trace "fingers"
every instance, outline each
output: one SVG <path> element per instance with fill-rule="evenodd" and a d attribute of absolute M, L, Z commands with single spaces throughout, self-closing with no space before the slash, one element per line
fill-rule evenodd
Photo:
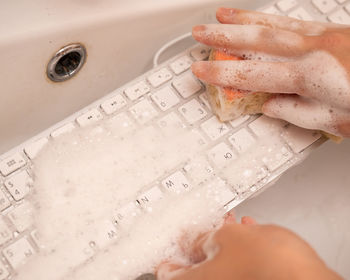
<path fill-rule="evenodd" d="M 297 56 L 305 53 L 308 48 L 304 36 L 293 32 L 277 29 L 273 29 L 262 26 L 254 25 L 238 25 L 208 24 L 193 27 L 192 35 L 197 41 L 215 48 L 235 50 L 239 50 L 260 52 L 280 56 Z"/>
<path fill-rule="evenodd" d="M 195 62 L 192 66 L 192 71 L 198 78 L 210 84 L 217 85 L 221 87 L 230 87 L 238 89 L 257 92 L 284 93 L 301 93 L 301 88 L 303 85 L 304 80 L 300 75 L 302 74 L 295 68 L 295 63 L 289 62 L 262 62 L 246 60 L 246 61 L 207 61 Z"/>
<path fill-rule="evenodd" d="M 281 95 L 267 101 L 263 106 L 263 113 L 270 117 L 282 119 L 301 127 L 309 129 L 315 129 L 325 131 L 337 135 L 348 137 L 350 137 L 350 112 L 346 110 L 338 109 L 329 106 L 319 101 L 295 95 Z"/>
<path fill-rule="evenodd" d="M 216 15 L 219 22 L 226 24 L 253 25 L 262 25 L 274 29 L 281 29 L 294 32 L 305 35 L 319 35 L 326 31 L 327 27 L 334 27 L 334 24 L 322 23 L 317 22 L 303 21 L 287 17 L 274 15 L 270 15 L 254 11 L 250 11 L 228 8 L 219 8 Z"/>
<path fill-rule="evenodd" d="M 204 263 L 198 266 L 193 267 L 191 266 L 181 266 L 167 263 L 163 263 L 158 269 L 157 274 L 157 280 L 191 280 L 196 279 L 207 280 L 212 279 L 210 273 L 208 273 L 209 269 L 208 270 L 209 263 Z"/>

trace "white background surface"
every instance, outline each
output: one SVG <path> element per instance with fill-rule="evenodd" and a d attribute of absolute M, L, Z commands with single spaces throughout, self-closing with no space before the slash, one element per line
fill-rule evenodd
<path fill-rule="evenodd" d="M 300 165 L 290 170 L 273 186 L 258 196 L 239 205 L 236 209 L 237 216 L 250 215 L 262 223 L 272 223 L 284 226 L 298 233 L 311 244 L 331 268 L 337 271 L 346 279 L 350 279 L 350 268 L 349 264 L 350 254 L 350 139 L 339 145 L 329 142 L 319 148 L 305 161 Z"/>

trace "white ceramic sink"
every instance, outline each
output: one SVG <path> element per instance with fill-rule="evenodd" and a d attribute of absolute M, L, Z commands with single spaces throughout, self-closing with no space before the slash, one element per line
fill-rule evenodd
<path fill-rule="evenodd" d="M 4 152 L 104 95 L 150 68 L 153 55 L 162 44 L 179 35 L 190 31 L 193 24 L 213 22 L 215 18 L 215 7 L 225 5 L 253 9 L 267 3 L 268 1 L 179 0 L 175 1 L 147 0 L 122 1 L 114 0 L 38 0 L 34 1 L 20 0 L 0 2 L 0 78 L 1 82 L 0 119 L 0 154 Z M 292 229 L 309 241 L 329 265 L 343 275 L 346 279 L 350 279 L 350 268 L 348 264 L 350 257 L 350 171 L 350 140 L 338 145 L 329 142 L 317 150 L 301 165 L 291 170 L 275 185 L 259 196 L 244 203 L 237 208 L 238 215 L 251 215 L 261 222 L 276 223 Z M 87 48 L 87 58 L 86 63 L 78 75 L 67 82 L 54 83 L 46 78 L 46 66 L 52 55 L 63 46 L 76 42 L 82 43 Z M 175 52 L 182 50 L 181 43 Z"/>

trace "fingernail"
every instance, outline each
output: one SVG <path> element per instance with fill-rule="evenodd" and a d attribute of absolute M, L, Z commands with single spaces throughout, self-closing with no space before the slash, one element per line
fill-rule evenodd
<path fill-rule="evenodd" d="M 270 102 L 268 102 L 272 99 L 269 99 L 269 100 L 265 102 L 262 106 L 262 113 L 266 115 L 266 116 L 273 117 L 274 117 L 273 111 L 271 109 Z"/>
<path fill-rule="evenodd" d="M 196 25 L 198 26 L 194 26 L 192 29 L 192 35 L 195 36 L 201 35 L 201 33 L 205 31 L 207 29 L 206 25 Z"/>
<path fill-rule="evenodd" d="M 217 11 L 217 15 L 219 15 L 223 17 L 230 17 L 234 16 L 234 15 L 237 11 L 236 9 L 230 8 L 220 7 Z"/>

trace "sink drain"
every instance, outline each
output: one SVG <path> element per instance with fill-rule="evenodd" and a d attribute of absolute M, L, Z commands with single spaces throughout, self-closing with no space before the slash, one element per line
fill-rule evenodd
<path fill-rule="evenodd" d="M 55 82 L 60 82 L 65 81 L 69 79 L 79 72 L 85 61 L 86 57 L 86 51 L 84 47 L 80 44 L 72 44 L 62 48 L 53 56 L 48 64 L 47 69 L 47 75 L 49 79 Z"/>

